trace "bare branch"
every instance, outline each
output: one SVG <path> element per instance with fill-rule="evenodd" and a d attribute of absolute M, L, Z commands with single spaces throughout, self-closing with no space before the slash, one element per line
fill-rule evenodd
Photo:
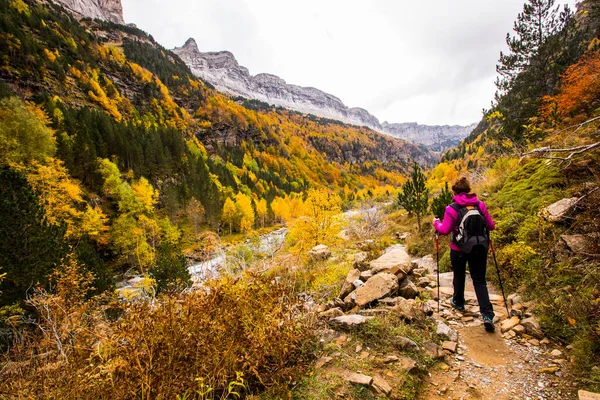
<path fill-rule="evenodd" d="M 547 146 L 535 149 L 526 153 L 522 154 L 519 163 L 528 156 L 533 155 L 541 158 L 555 160 L 559 160 L 564 162 L 568 162 L 575 156 L 584 153 L 600 146 L 600 142 L 596 142 L 596 143 L 585 145 L 568 148 L 556 149 Z M 556 153 L 571 153 L 565 157 L 557 156 Z"/>
<path fill-rule="evenodd" d="M 574 128 L 576 128 L 574 132 L 571 133 L 576 133 L 579 129 L 588 124 L 595 121 L 600 119 L 600 115 L 599 117 L 595 117 L 589 120 L 583 122 L 579 124 L 573 125 L 560 130 L 560 131 L 551 134 L 551 136 L 554 136 Z"/>

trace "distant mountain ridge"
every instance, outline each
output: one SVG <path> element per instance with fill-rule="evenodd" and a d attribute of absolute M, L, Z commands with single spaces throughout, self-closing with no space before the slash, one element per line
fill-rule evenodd
<path fill-rule="evenodd" d="M 233 54 L 227 51 L 203 53 L 199 51 L 196 41 L 190 37 L 183 46 L 173 50 L 190 68 L 195 75 L 211 83 L 219 90 L 232 95 L 259 100 L 273 105 L 287 108 L 296 111 L 313 114 L 318 116 L 337 120 L 359 126 L 365 126 L 381 132 L 379 121 L 366 110 L 359 108 L 347 108 L 339 98 L 315 88 L 287 84 L 284 80 L 275 75 L 263 73 L 252 76 L 246 67 L 240 66 Z"/>
<path fill-rule="evenodd" d="M 195 75 L 215 86 L 220 91 L 236 96 L 258 100 L 275 106 L 279 106 L 303 113 L 313 114 L 322 117 L 341 121 L 349 124 L 367 127 L 390 136 L 425 145 L 435 151 L 441 151 L 457 145 L 474 129 L 475 124 L 467 126 L 430 126 L 413 123 L 382 123 L 365 109 L 347 107 L 340 99 L 335 96 L 312 87 L 302 87 L 288 83 L 279 77 L 271 74 L 263 73 L 252 76 L 247 68 L 240 65 L 233 54 L 229 51 L 211 52 L 200 52 L 195 39 L 189 38 L 184 45 L 173 50 L 190 68 Z"/>
<path fill-rule="evenodd" d="M 396 123 L 390 124 L 385 121 L 382 125 L 384 133 L 391 136 L 412 142 L 423 144 L 435 151 L 442 151 L 456 146 L 476 128 L 477 124 L 473 124 L 466 126 L 453 125 L 453 126 L 446 125 L 440 126 L 421 125 L 414 122 L 410 123 Z"/>
<path fill-rule="evenodd" d="M 94 19 L 98 19 L 120 24 L 125 24 L 121 0 L 52 0 L 62 5 L 70 10 L 82 15 L 82 16 Z"/>

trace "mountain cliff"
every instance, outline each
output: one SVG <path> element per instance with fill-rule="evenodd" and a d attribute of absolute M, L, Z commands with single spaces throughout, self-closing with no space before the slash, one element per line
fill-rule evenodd
<path fill-rule="evenodd" d="M 282 79 L 274 75 L 264 73 L 252 76 L 246 67 L 240 66 L 232 53 L 227 51 L 203 53 L 199 51 L 196 41 L 192 37 L 181 47 L 173 50 L 190 68 L 195 75 L 211 83 L 219 90 L 234 95 L 259 100 L 274 105 L 305 113 L 313 114 L 318 116 L 337 120 L 359 126 L 365 126 L 381 132 L 381 126 L 376 118 L 363 109 L 359 108 L 347 108 L 339 98 L 312 87 L 304 87 L 288 84 Z"/>
<path fill-rule="evenodd" d="M 460 126 L 456 125 L 450 126 L 446 125 L 442 126 L 436 126 L 422 125 L 415 123 L 391 123 L 385 122 L 382 124 L 383 130 L 386 134 L 394 137 L 412 142 L 423 144 L 435 151 L 442 151 L 456 146 L 474 130 L 477 124 L 473 124 L 468 126 Z"/>
<path fill-rule="evenodd" d="M 275 75 L 263 73 L 252 76 L 247 68 L 240 65 L 233 54 L 227 51 L 201 53 L 195 40 L 190 37 L 183 46 L 173 50 L 190 68 L 195 75 L 212 84 L 220 91 L 236 96 L 258 100 L 276 106 L 335 120 L 354 125 L 368 127 L 386 135 L 405 139 L 415 143 L 423 144 L 438 152 L 455 146 L 471 132 L 474 126 L 427 126 L 414 123 L 400 124 L 381 124 L 377 118 L 363 108 L 349 108 L 338 98 L 315 88 L 292 85 Z"/>
<path fill-rule="evenodd" d="M 85 17 L 113 22 L 113 23 L 124 24 L 123 11 L 121 0 L 54 0 L 54 1 L 79 14 Z"/>

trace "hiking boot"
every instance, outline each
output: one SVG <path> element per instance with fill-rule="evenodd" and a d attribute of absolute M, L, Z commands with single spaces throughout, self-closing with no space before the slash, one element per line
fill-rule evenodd
<path fill-rule="evenodd" d="M 466 310 L 465 309 L 464 305 L 457 305 L 454 300 L 455 299 L 451 298 L 450 301 L 451 306 L 455 309 L 462 312 L 462 311 Z"/>
<path fill-rule="evenodd" d="M 489 332 L 494 332 L 495 330 L 495 328 L 494 323 L 492 318 L 488 316 L 484 316 L 483 319 L 483 323 L 486 331 Z"/>

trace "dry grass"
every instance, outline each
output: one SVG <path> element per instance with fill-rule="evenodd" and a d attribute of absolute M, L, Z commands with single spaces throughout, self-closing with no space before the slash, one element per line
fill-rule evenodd
<path fill-rule="evenodd" d="M 101 299 L 69 301 L 72 293 L 60 287 L 72 283 L 71 287 L 83 287 L 76 271 L 70 271 L 66 280 L 59 284 L 58 294 L 38 293 L 31 301 L 40 316 L 35 328 L 22 330 L 5 360 L 0 380 L 0 397 L 11 398 L 68 399 L 196 399 L 235 398 L 264 391 L 286 393 L 288 385 L 295 376 L 301 375 L 311 360 L 314 340 L 303 317 L 301 305 L 289 295 L 290 288 L 256 276 L 235 280 L 227 278 L 211 283 L 200 292 L 173 294 L 151 300 L 128 303 L 107 302 Z"/>

